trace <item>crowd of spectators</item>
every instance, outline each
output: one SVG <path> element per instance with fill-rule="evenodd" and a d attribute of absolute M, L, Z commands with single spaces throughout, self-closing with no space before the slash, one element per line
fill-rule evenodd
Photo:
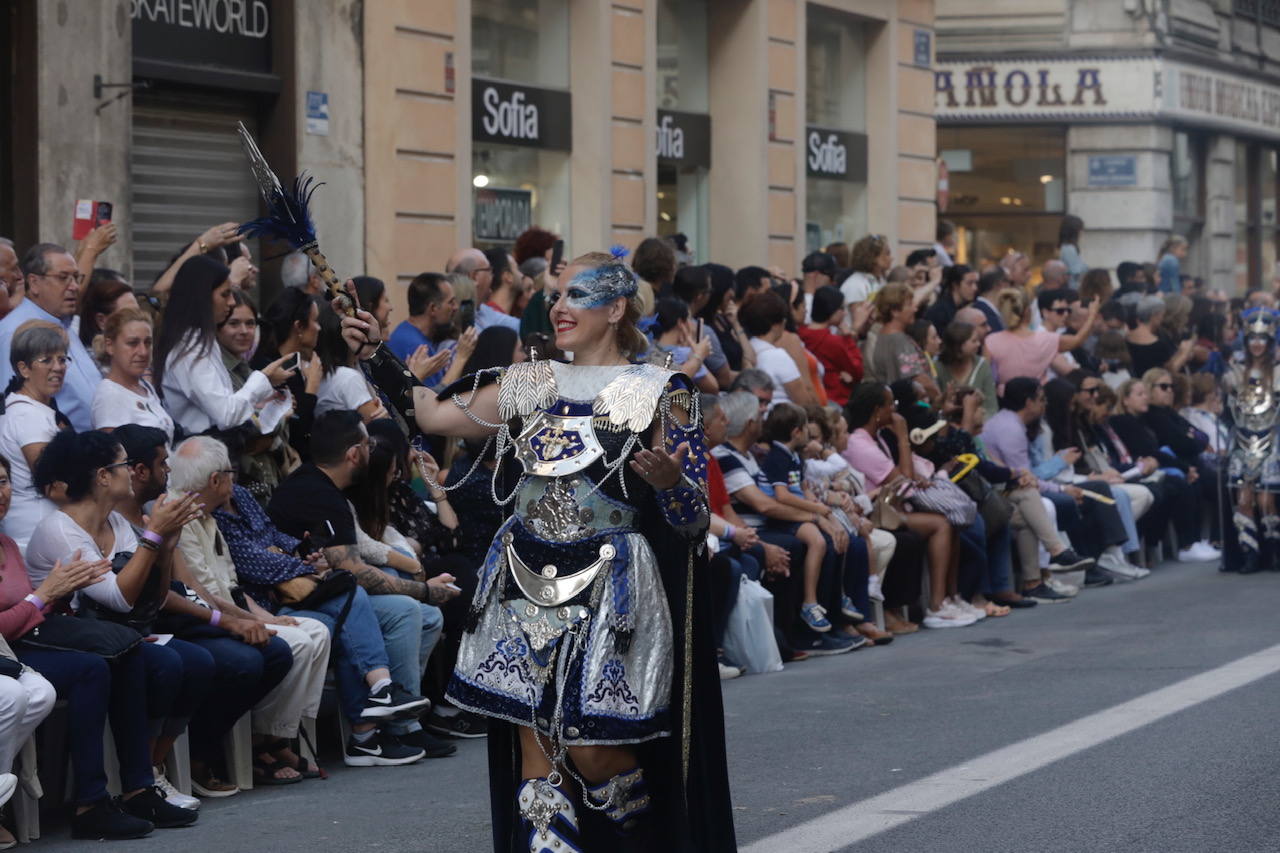
<path fill-rule="evenodd" d="M 259 312 L 256 265 L 231 222 L 200 234 L 144 289 L 97 262 L 111 251 L 115 225 L 99 227 L 73 252 L 49 242 L 25 249 L 0 303 L 0 379 L 7 383 L 0 426 L 0 774 L 11 773 L 17 751 L 61 698 L 70 716 L 71 830 L 77 838 L 131 838 L 196 821 L 201 799 L 239 794 L 224 760 L 223 739 L 244 718 L 251 724 L 254 785 L 290 785 L 325 775 L 298 742 L 304 721 L 318 716 L 328 680 L 345 724 L 344 762 L 351 766 L 400 765 L 453 754 L 453 738 L 484 737 L 485 720 L 452 707 L 443 695 L 482 557 L 503 517 L 487 486 L 496 460 L 486 446 L 408 432 L 345 345 L 318 272 L 304 253 L 283 259 L 280 292 Z M 1089 270 L 1078 247 L 1082 222 L 1066 217 L 1060 256 L 1035 268 L 1022 252 L 969 263 L 945 221 L 935 247 L 913 250 L 898 267 L 889 240 L 876 234 L 807 255 L 797 271 L 696 263 L 676 239 L 646 238 L 632 256 L 650 361 L 687 373 L 702 393 L 712 522 L 708 539 L 722 679 L 890 642 L 921 629 L 961 628 L 1043 604 L 1071 603 L 1081 589 L 1146 577 L 1153 548 L 1169 536 L 1179 561 L 1216 561 L 1227 533 L 1219 521 L 1229 434 L 1215 380 L 1239 344 L 1235 305 L 1179 273 L 1187 242 L 1172 238 L 1153 263 Z M 406 285 L 408 317 L 396 318 L 385 282 L 363 275 L 353 285 L 393 351 L 423 384 L 441 388 L 473 371 L 534 358 L 562 358 L 546 315 L 557 235 L 532 227 L 510 248 L 460 248 L 439 272 L 423 272 Z M 193 797 L 171 785 L 167 763 L 181 735 L 188 734 Z M 121 794 L 109 796 L 102 735 L 109 721 Z"/>

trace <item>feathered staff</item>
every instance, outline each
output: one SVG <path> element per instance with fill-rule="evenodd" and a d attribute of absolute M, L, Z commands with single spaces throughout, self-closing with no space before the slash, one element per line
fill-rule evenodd
<path fill-rule="evenodd" d="M 285 189 L 265 159 L 252 136 L 242 123 L 238 123 L 238 135 L 267 208 L 267 215 L 239 225 L 239 233 L 251 237 L 264 237 L 285 242 L 307 255 L 325 282 L 331 297 L 343 299 L 347 314 L 354 314 L 354 295 L 344 291 L 341 281 L 318 248 L 318 240 L 309 211 L 309 202 L 316 189 L 324 184 L 318 184 L 304 173 L 295 178 L 291 189 Z"/>

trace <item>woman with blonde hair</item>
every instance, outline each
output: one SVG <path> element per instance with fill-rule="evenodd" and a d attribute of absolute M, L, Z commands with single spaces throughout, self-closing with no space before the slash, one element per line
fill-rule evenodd
<path fill-rule="evenodd" d="M 936 400 L 940 397 L 928 357 L 907 331 L 915 319 L 916 308 L 912 289 L 907 284 L 893 283 L 886 286 L 875 295 L 876 310 L 881 326 L 866 362 L 866 375 L 884 384 L 891 384 L 899 379 L 912 378 L 921 383 L 930 399 Z"/>
<path fill-rule="evenodd" d="M 1089 306 L 1087 319 L 1074 334 L 1057 334 L 1044 330 L 1034 330 L 1030 327 L 1031 301 L 1025 292 L 1015 289 L 1007 289 L 1000 292 L 995 300 L 1006 330 L 988 335 L 985 341 L 985 354 L 991 364 L 995 381 L 1000 389 L 1013 377 L 1031 377 L 1043 383 L 1051 366 L 1058 375 L 1067 375 L 1073 368 L 1069 361 L 1059 355 L 1079 347 L 1087 338 L 1101 305 L 1096 301 Z"/>
<path fill-rule="evenodd" d="M 109 315 L 103 325 L 102 340 L 103 360 L 107 366 L 107 375 L 96 387 L 91 409 L 93 428 L 108 431 L 127 423 L 153 427 L 163 430 L 171 443 L 174 436 L 174 421 L 162 404 L 157 393 L 146 377 L 151 368 L 153 345 L 153 325 L 148 315 L 137 308 L 124 308 Z"/>
<path fill-rule="evenodd" d="M 863 302 L 875 296 L 886 285 L 886 277 L 893 266 L 893 253 L 887 237 L 880 235 L 867 235 L 860 239 L 853 247 L 850 253 L 849 263 L 853 272 L 841 283 L 840 288 L 847 304 Z"/>

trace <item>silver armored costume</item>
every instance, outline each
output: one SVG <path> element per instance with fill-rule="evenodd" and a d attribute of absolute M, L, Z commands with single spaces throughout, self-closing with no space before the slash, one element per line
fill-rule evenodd
<path fill-rule="evenodd" d="M 1242 317 L 1246 352 L 1237 355 L 1224 379 L 1227 392 L 1227 404 L 1234 421 L 1228 468 L 1229 483 L 1234 487 L 1274 493 L 1280 491 L 1280 444 L 1275 433 L 1280 426 L 1280 373 L 1275 366 L 1275 336 L 1280 315 L 1262 306 L 1245 312 Z M 1238 570 L 1244 572 L 1257 571 L 1263 558 L 1273 562 L 1280 558 L 1280 515 L 1271 512 L 1255 520 L 1253 507 L 1237 506 L 1233 516 L 1243 561 Z M 1250 358 L 1248 350 L 1259 342 L 1266 344 L 1265 354 L 1259 358 Z M 1259 520 L 1262 528 L 1261 542 L 1259 536 Z"/>

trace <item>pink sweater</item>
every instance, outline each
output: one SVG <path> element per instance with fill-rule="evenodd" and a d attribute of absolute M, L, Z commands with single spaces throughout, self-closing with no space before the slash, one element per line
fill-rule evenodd
<path fill-rule="evenodd" d="M 7 640 L 15 640 L 21 637 L 43 622 L 45 613 L 51 611 L 49 602 L 42 611 L 32 603 L 24 600 L 33 590 L 20 552 L 14 540 L 0 533 L 0 548 L 3 554 L 3 560 L 0 564 L 0 634 Z"/>

